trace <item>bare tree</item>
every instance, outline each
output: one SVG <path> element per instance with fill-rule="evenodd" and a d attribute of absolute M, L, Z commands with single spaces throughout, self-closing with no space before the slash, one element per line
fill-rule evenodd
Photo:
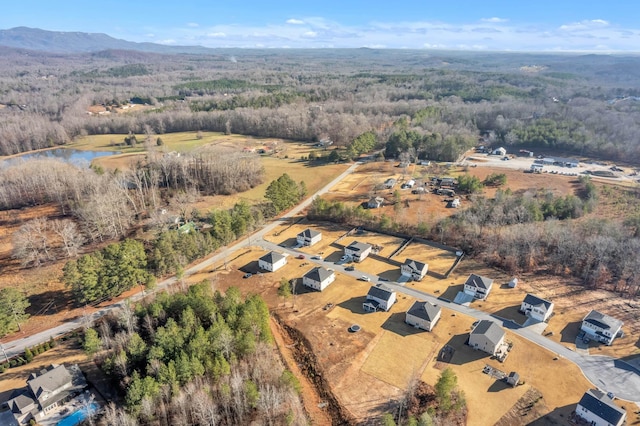
<path fill-rule="evenodd" d="M 84 236 L 77 227 L 76 223 L 71 220 L 68 219 L 64 220 L 54 220 L 50 222 L 51 229 L 58 237 L 67 258 L 74 258 L 79 255 L 79 251 L 85 242 L 86 240 Z"/>
<path fill-rule="evenodd" d="M 48 219 L 43 217 L 31 220 L 20 227 L 13 235 L 13 257 L 21 260 L 22 265 L 25 266 L 32 264 L 37 267 L 52 258 L 49 252 L 50 248 L 50 244 L 49 237 L 47 233 L 48 227 Z"/>

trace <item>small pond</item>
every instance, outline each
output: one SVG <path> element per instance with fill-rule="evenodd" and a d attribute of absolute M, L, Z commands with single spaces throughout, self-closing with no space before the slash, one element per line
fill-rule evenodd
<path fill-rule="evenodd" d="M 63 148 L 52 149 L 28 153 L 15 158 L 25 159 L 25 160 L 37 158 L 58 158 L 80 166 L 88 167 L 93 159 L 106 156 L 118 155 L 122 152 L 116 151 L 87 151 Z"/>

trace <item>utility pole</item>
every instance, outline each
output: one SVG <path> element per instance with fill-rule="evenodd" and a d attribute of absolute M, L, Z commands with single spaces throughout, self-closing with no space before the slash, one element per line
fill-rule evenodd
<path fill-rule="evenodd" d="M 2 351 L 5 357 L 6 362 L 9 363 L 9 360 L 6 352 L 2 344 L 0 342 L 0 348 Z"/>

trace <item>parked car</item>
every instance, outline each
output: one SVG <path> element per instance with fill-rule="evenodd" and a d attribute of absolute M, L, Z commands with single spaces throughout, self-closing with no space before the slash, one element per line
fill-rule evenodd
<path fill-rule="evenodd" d="M 365 275 L 361 276 L 362 277 L 358 278 L 359 280 L 369 282 L 370 280 L 371 279 L 367 276 L 363 276 Z"/>
<path fill-rule="evenodd" d="M 322 258 L 322 257 L 317 255 L 313 256 L 310 258 L 313 260 L 320 260 L 321 262 Z"/>
<path fill-rule="evenodd" d="M 351 260 L 351 257 L 346 255 L 343 255 L 340 260 L 340 261 L 344 261 L 343 262 Z"/>
<path fill-rule="evenodd" d="M 345 271 L 354 271 L 355 269 L 356 268 L 352 265 L 348 265 L 350 266 L 345 267 Z"/>
<path fill-rule="evenodd" d="M 247 273 L 242 277 L 246 279 L 252 277 L 253 274 L 251 273 Z"/>
<path fill-rule="evenodd" d="M 301 254 L 297 256 L 297 259 L 305 259 L 305 256 Z"/>

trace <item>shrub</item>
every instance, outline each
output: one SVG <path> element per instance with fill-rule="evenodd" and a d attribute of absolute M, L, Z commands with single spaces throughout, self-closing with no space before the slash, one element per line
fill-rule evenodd
<path fill-rule="evenodd" d="M 26 348 L 24 355 L 26 363 L 30 363 L 33 360 L 34 356 L 30 348 Z"/>

